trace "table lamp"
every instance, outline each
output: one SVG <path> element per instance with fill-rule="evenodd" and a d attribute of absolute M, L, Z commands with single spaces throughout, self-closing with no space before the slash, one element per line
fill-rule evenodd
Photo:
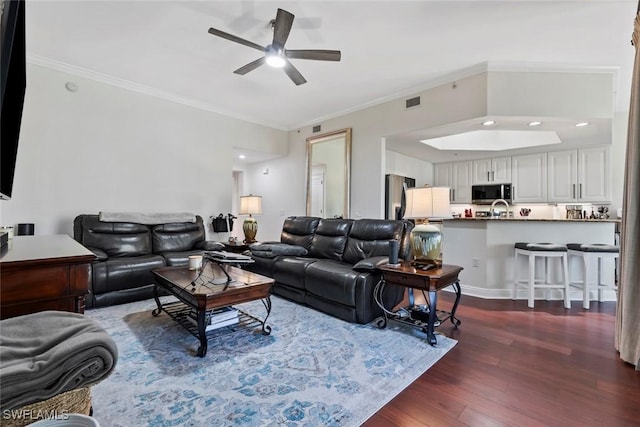
<path fill-rule="evenodd" d="M 256 236 L 258 227 L 256 219 L 251 216 L 254 215 L 258 215 L 262 214 L 261 196 L 257 196 L 250 194 L 249 196 L 240 196 L 240 210 L 239 214 L 244 215 L 250 215 L 243 221 L 243 231 L 245 236 L 244 243 L 249 244 L 256 242 L 255 237 Z"/>
<path fill-rule="evenodd" d="M 442 234 L 439 227 L 428 223 L 430 219 L 451 217 L 449 195 L 451 190 L 447 187 L 427 187 L 408 188 L 405 195 L 406 207 L 404 219 L 413 219 L 417 222 L 410 235 L 411 246 L 414 258 L 412 264 L 417 265 L 429 265 L 442 266 L 441 253 Z"/>

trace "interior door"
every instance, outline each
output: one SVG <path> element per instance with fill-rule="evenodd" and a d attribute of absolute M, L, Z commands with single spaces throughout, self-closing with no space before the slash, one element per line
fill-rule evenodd
<path fill-rule="evenodd" d="M 311 216 L 314 216 L 324 218 L 325 208 L 325 167 L 321 165 L 314 165 L 312 170 L 311 181 L 312 194 L 311 201 Z"/>

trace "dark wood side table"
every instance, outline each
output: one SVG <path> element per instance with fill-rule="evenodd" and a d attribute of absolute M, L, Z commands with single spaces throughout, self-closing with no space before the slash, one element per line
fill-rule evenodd
<path fill-rule="evenodd" d="M 97 258 L 92 252 L 67 235 L 45 235 L 41 236 L 16 236 L 9 243 L 7 249 L 0 257 L 0 319 L 47 310 L 56 310 L 83 313 L 85 305 L 85 296 L 88 292 L 88 286 L 90 279 L 90 263 Z"/>
<path fill-rule="evenodd" d="M 380 267 L 383 277 L 374 292 L 376 300 L 384 312 L 383 318 L 378 321 L 378 326 L 382 328 L 386 327 L 388 319 L 403 322 L 421 328 L 426 332 L 429 344 L 433 345 L 437 344 L 434 329 L 437 321 L 442 322 L 449 318 L 456 328 L 462 323 L 455 316 L 461 294 L 458 275 L 464 269 L 459 266 L 445 264 L 440 267 L 427 270 L 418 269 L 406 261 L 397 266 L 387 265 Z M 409 296 L 409 306 L 395 312 L 390 311 L 382 305 L 382 295 L 386 285 L 396 285 L 408 288 Z M 456 293 L 456 298 L 451 312 L 439 311 L 444 317 L 438 318 L 437 301 L 437 291 L 452 285 Z M 413 292 L 414 288 L 428 293 L 428 312 L 415 305 Z"/>

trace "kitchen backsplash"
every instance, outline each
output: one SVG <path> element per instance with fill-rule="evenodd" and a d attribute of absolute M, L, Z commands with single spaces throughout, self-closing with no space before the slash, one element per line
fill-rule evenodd
<path fill-rule="evenodd" d="M 548 205 L 538 204 L 532 204 L 530 205 L 522 204 L 510 205 L 509 209 L 512 211 L 515 218 L 522 218 L 527 209 L 530 211 L 526 217 L 540 219 L 565 219 L 567 216 L 567 204 Z M 475 217 L 477 212 L 488 212 L 491 206 L 483 205 L 457 205 L 451 205 L 452 214 L 456 215 L 465 216 L 465 211 L 471 210 L 471 216 Z M 593 212 L 597 218 L 599 214 L 598 209 L 600 205 L 585 204 L 580 204 L 582 211 L 586 212 L 587 219 Z M 618 218 L 618 211 L 608 211 L 609 218 L 614 219 Z M 499 204 L 495 209 L 499 212 L 505 211 L 505 205 Z M 570 204 L 570 206 L 576 206 L 576 204 Z"/>

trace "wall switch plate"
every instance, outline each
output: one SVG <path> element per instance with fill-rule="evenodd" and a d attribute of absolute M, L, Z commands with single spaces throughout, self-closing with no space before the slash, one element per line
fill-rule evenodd
<path fill-rule="evenodd" d="M 472 258 L 472 267 L 479 267 L 479 258 Z"/>

